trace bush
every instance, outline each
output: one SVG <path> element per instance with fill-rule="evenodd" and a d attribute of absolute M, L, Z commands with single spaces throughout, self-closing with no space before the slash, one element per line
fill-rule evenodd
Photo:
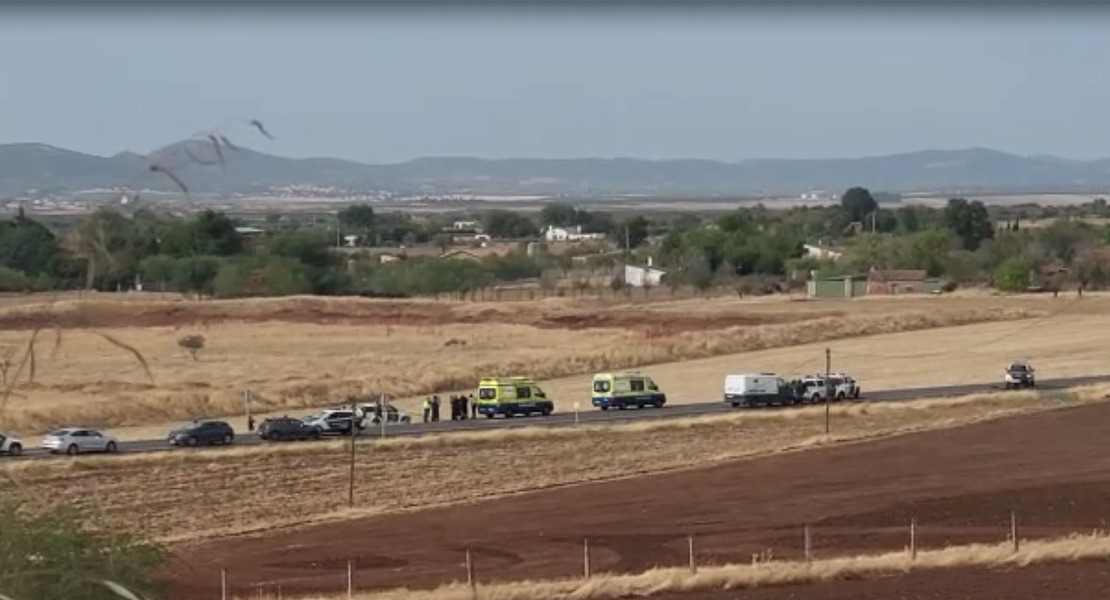
<path fill-rule="evenodd" d="M 83 600 L 118 600 L 118 596 L 102 581 L 109 580 L 145 596 L 152 591 L 154 574 L 169 556 L 159 545 L 141 540 L 129 533 L 120 531 L 94 531 L 87 528 L 76 511 L 67 507 L 32 512 L 14 497 L 0 497 L 0 593 L 16 600 L 56 600 L 64 598 L 79 598 Z"/>
<path fill-rule="evenodd" d="M 1006 292 L 1018 292 L 1026 290 L 1031 282 L 1031 266 L 1028 261 L 1015 257 L 1007 259 L 1000 264 L 995 271 L 993 284 L 996 289 Z"/>
<path fill-rule="evenodd" d="M 27 277 L 23 273 L 7 267 L 0 266 L 0 292 L 25 292 L 30 290 L 30 283 Z"/>

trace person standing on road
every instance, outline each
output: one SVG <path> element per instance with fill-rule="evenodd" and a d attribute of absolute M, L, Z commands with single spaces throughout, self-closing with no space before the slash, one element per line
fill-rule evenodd
<path fill-rule="evenodd" d="M 438 395 L 433 395 L 432 398 L 431 408 L 432 414 L 432 421 L 437 423 L 440 419 L 440 400 Z"/>
<path fill-rule="evenodd" d="M 477 416 L 477 406 L 475 402 L 473 394 L 469 394 L 469 401 L 471 413 L 471 418 L 476 420 Z"/>
<path fill-rule="evenodd" d="M 465 421 L 468 417 L 468 398 L 464 395 L 459 395 L 459 403 L 460 419 Z"/>
<path fill-rule="evenodd" d="M 425 423 L 429 422 L 430 413 L 431 409 L 431 398 L 426 398 L 423 403 L 423 422 Z"/>

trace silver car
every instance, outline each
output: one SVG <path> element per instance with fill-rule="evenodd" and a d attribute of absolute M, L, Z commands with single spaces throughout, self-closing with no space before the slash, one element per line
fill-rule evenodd
<path fill-rule="evenodd" d="M 85 428 L 68 428 L 53 431 L 42 439 L 41 447 L 54 454 L 63 452 L 68 455 L 76 455 L 80 453 L 95 452 L 115 453 L 118 448 L 118 439 L 113 436 L 105 434 L 97 430 Z"/>

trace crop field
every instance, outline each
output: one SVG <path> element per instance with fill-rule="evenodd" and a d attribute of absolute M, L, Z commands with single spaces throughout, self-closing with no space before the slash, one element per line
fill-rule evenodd
<path fill-rule="evenodd" d="M 550 485 L 550 489 L 468 503 L 277 530 L 250 536 L 178 545 L 178 562 L 166 574 L 171 600 L 218 595 L 221 568 L 226 572 L 231 593 L 237 597 L 313 595 L 338 598 L 345 585 L 347 563 L 354 564 L 354 589 L 383 600 L 464 599 L 462 550 L 471 548 L 482 597 L 509 600 L 561 597 L 595 599 L 657 594 L 669 600 L 735 597 L 841 599 L 896 597 L 1042 599 L 1096 597 L 1103 587 L 1110 544 L 1105 536 L 1110 460 L 1099 450 L 1110 411 L 1104 388 L 1050 399 L 1023 393 L 962 402 L 938 401 L 916 411 L 916 431 L 800 451 L 775 451 L 815 440 L 814 421 L 766 416 L 717 438 L 701 466 L 576 485 Z M 629 455 L 598 438 L 588 455 L 565 455 L 568 466 L 601 454 L 612 460 Z M 671 440 L 637 435 L 643 452 L 667 461 Z M 794 431 L 796 442 L 759 445 L 763 430 Z M 868 407 L 864 420 L 890 419 L 906 410 L 892 405 Z M 687 540 L 696 538 L 699 574 L 686 572 Z M 917 560 L 911 563 L 906 553 L 910 520 L 916 523 Z M 1018 515 L 1020 550 L 1015 553 L 1008 542 L 1012 515 Z M 812 564 L 803 564 L 803 527 L 812 531 Z M 584 538 L 589 540 L 592 579 L 582 580 Z M 753 456 L 744 461 L 722 456 L 739 452 L 734 446 L 745 446 Z M 995 414 L 962 414 L 995 402 Z M 690 427 L 692 445 L 709 435 Z M 1001 582 L 995 594 L 982 581 Z M 847 414 L 835 422 L 847 430 Z M 1053 583 L 1054 571 L 1068 580 Z M 1057 410 L 1042 410 L 1051 401 Z"/>
<path fill-rule="evenodd" d="M 2 470 L 32 497 L 74 502 L 96 516 L 98 523 L 140 528 L 149 534 L 176 541 L 223 536 L 299 524 L 426 509 L 533 491 L 661 472 L 926 429 L 952 427 L 987 419 L 1102 401 L 1110 386 L 1094 386 L 1071 391 L 1017 392 L 902 403 L 838 405 L 831 410 L 831 436 L 824 437 L 824 409 L 817 407 L 572 429 L 529 429 L 490 431 L 359 443 L 356 447 L 355 507 L 347 509 L 349 449 L 343 442 L 247 447 L 220 452 L 176 452 L 13 463 Z"/>
<path fill-rule="evenodd" d="M 542 380 L 558 411 L 569 411 L 573 403 L 587 399 L 589 373 L 637 366 L 657 378 L 673 404 L 717 398 L 723 374 L 737 370 L 778 370 L 790 375 L 824 369 L 824 346 L 833 346 L 834 368 L 854 373 L 869 388 L 993 379 L 1011 354 L 1046 362 L 1045 378 L 1057 372 L 1078 373 L 1109 358 L 1095 342 L 1098 330 L 1110 323 L 1110 298 L 1090 296 L 1083 299 L 1039 297 L 943 297 L 821 301 L 714 299 L 648 303 L 558 299 L 534 302 L 480 303 L 301 298 L 228 302 L 169 300 L 63 300 L 47 305 L 0 302 L 0 353 L 8 360 L 6 376 L 14 379 L 32 328 L 43 327 L 36 343 L 33 382 L 25 368 L 0 419 L 0 428 L 29 437 L 61 425 L 84 424 L 108 428 L 126 439 L 161 437 L 171 424 L 188 419 L 242 414 L 241 391 L 253 391 L 257 414 L 294 411 L 336 403 L 349 394 L 387 394 L 411 412 L 419 395 L 472 390 L 479 376 L 523 374 Z M 207 342 L 195 361 L 176 345 L 179 337 L 200 334 Z M 132 354 L 97 333 L 134 348 L 149 364 L 149 376 Z M 1035 331 L 1037 344 L 1031 344 L 1025 330 Z M 960 353 L 971 350 L 976 358 L 969 362 Z"/>

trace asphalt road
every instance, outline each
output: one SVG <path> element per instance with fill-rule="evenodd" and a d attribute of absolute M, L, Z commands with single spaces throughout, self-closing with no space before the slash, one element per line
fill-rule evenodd
<path fill-rule="evenodd" d="M 583 401 L 580 413 L 568 412 L 556 413 L 546 417 L 523 417 L 450 421 L 386 426 L 386 437 L 411 437 L 429 434 L 439 434 L 530 427 L 564 427 L 579 424 L 597 424 L 662 419 L 668 419 L 734 412 L 740 410 L 777 410 L 773 408 L 736 409 L 720 400 L 715 401 L 668 406 L 661 409 L 652 408 L 602 411 Z M 1001 384 L 980 384 L 956 385 L 869 391 L 865 387 L 860 402 L 886 402 L 945 397 L 1002 391 Z M 119 443 L 119 453 L 137 453 L 171 451 L 215 451 L 220 447 L 187 449 L 170 447 L 164 439 L 123 442 Z M 1037 389 L 1043 391 L 1110 382 L 1110 375 L 1039 380 Z M 0 460 L 20 460 L 62 458 L 37 448 L 26 449 L 22 457 L 5 457 Z M 235 446 L 252 446 L 260 444 L 281 442 L 264 442 L 252 433 L 242 433 L 235 439 Z M 381 437 L 381 428 L 371 427 L 359 436 L 365 439 Z M 284 442 L 289 443 L 312 443 L 308 442 Z"/>

